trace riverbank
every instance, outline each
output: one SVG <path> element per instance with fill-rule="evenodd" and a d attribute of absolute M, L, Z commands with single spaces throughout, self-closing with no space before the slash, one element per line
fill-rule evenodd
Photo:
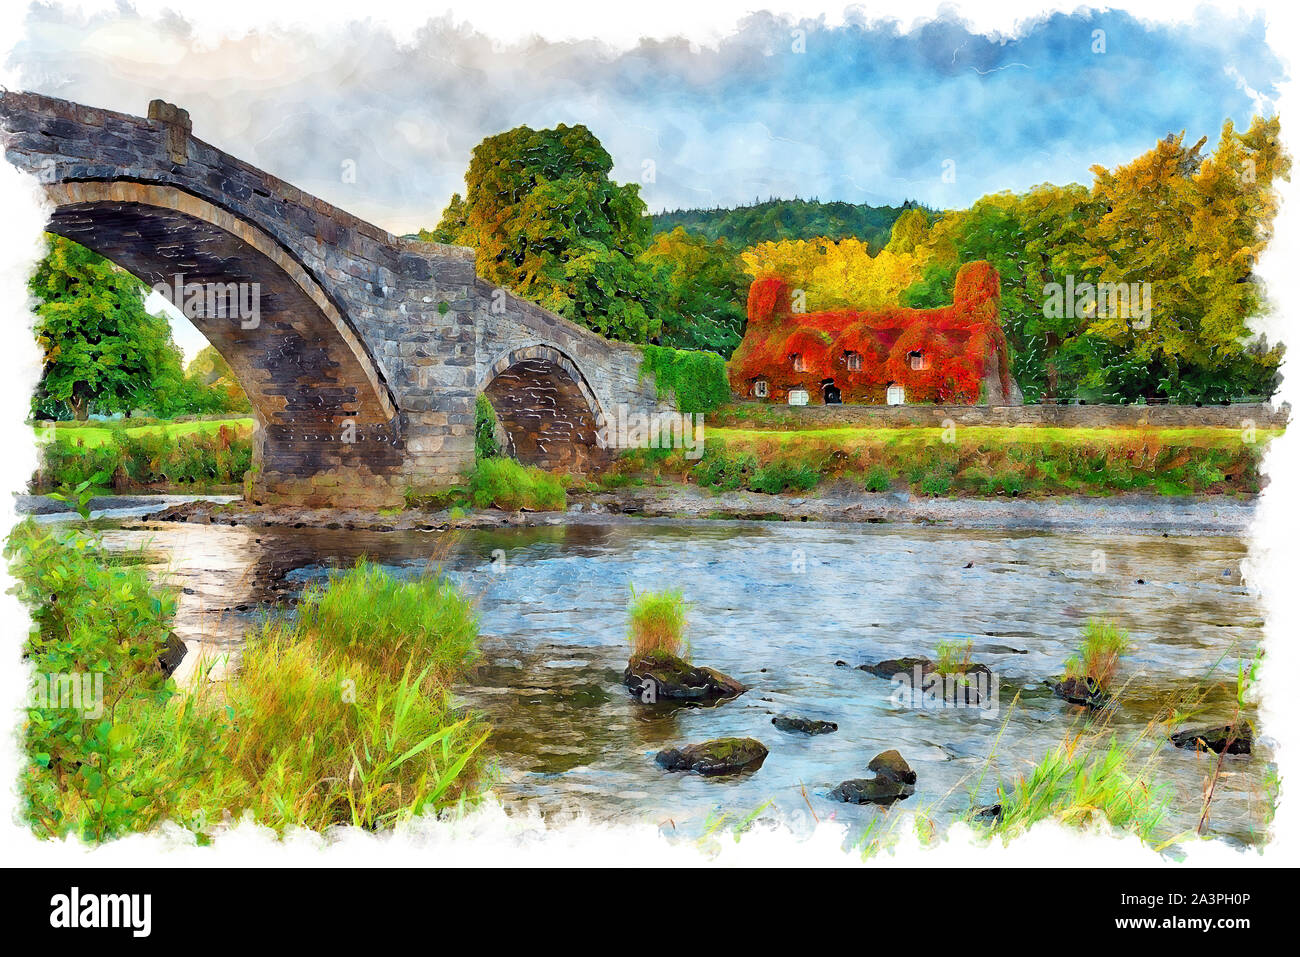
<path fill-rule="evenodd" d="M 1074 496 L 1034 499 L 930 498 L 903 492 L 867 492 L 849 482 L 835 482 L 818 489 L 818 495 L 772 495 L 741 490 L 715 492 L 690 485 L 631 486 L 600 492 L 570 492 L 567 510 L 547 512 L 455 509 L 386 511 L 347 507 L 259 506 L 240 501 L 191 501 L 171 505 L 143 516 L 147 520 L 233 526 L 344 529 L 371 531 L 434 531 L 646 519 L 717 520 L 753 520 L 842 524 L 902 524 L 974 529 L 1081 530 L 1189 535 L 1243 535 L 1254 516 L 1255 497 L 1202 495 L 1171 497 L 1131 494 L 1106 497 Z"/>

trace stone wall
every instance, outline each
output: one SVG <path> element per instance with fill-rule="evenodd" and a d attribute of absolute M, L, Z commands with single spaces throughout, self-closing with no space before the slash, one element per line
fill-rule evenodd
<path fill-rule="evenodd" d="M 1267 403 L 1243 403 L 1226 406 L 1120 405 L 1031 405 L 1009 406 L 923 405 L 884 406 L 843 405 L 791 407 L 753 402 L 740 402 L 729 408 L 766 417 L 777 411 L 784 422 L 797 423 L 800 427 L 817 428 L 844 426 L 939 426 L 947 419 L 959 425 L 984 426 L 1034 425 L 1084 428 L 1099 427 L 1212 427 L 1241 428 L 1249 421 L 1259 428 L 1283 428 L 1289 417 L 1289 405 L 1275 407 Z"/>

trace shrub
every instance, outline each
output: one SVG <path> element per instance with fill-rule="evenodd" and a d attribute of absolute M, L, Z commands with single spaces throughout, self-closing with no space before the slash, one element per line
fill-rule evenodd
<path fill-rule="evenodd" d="M 691 473 L 699 485 L 717 488 L 724 491 L 733 491 L 745 485 L 750 474 L 757 469 L 757 458 L 751 453 L 731 453 L 722 448 L 714 447 L 706 447 L 704 455 Z"/>
<path fill-rule="evenodd" d="M 886 492 L 892 487 L 892 477 L 890 471 L 886 466 L 878 464 L 872 466 L 868 471 L 864 480 L 865 490 L 871 492 Z"/>
<path fill-rule="evenodd" d="M 685 413 L 707 412 L 729 401 L 730 391 L 725 362 L 721 356 L 713 352 L 674 349 L 662 346 L 646 345 L 643 350 L 642 374 L 649 372 L 655 376 L 657 394 L 660 400 L 665 400 L 670 391 L 675 394 L 678 409 Z"/>
<path fill-rule="evenodd" d="M 537 511 L 561 510 L 565 507 L 567 499 L 565 484 L 561 479 L 535 467 L 524 466 L 508 458 L 491 458 L 478 462 L 469 478 L 469 493 L 472 503 L 479 508 L 494 507 L 511 511 L 525 508 Z"/>
<path fill-rule="evenodd" d="M 639 655 L 654 651 L 663 651 L 680 657 L 684 649 L 686 606 L 681 590 L 637 593 L 634 588 L 628 610 L 629 616 L 628 639 L 632 645 L 634 654 Z"/>
<path fill-rule="evenodd" d="M 1083 640 L 1078 653 L 1067 661 L 1065 668 L 1066 678 L 1091 678 L 1102 691 L 1108 687 L 1118 666 L 1119 659 L 1130 647 L 1129 633 L 1104 620 L 1092 619 L 1085 626 Z"/>
<path fill-rule="evenodd" d="M 762 467 L 751 477 L 749 485 L 751 490 L 769 494 L 778 494 L 788 489 L 803 491 L 813 488 L 818 482 L 820 475 L 816 468 L 809 464 L 779 460 Z"/>
<path fill-rule="evenodd" d="M 920 481 L 920 490 L 922 494 L 933 496 L 947 495 L 951 487 L 952 481 L 949 476 L 937 473 L 930 473 L 923 476 Z"/>
<path fill-rule="evenodd" d="M 479 393 L 476 398 L 475 413 L 475 450 L 476 460 L 482 460 L 501 456 L 501 451 L 496 438 L 497 416 L 491 403 L 485 394 Z"/>
<path fill-rule="evenodd" d="M 73 699 L 80 707 L 48 697 L 40 707 L 27 707 L 23 733 L 27 762 L 20 782 L 25 810 L 34 828 L 49 837 L 73 832 L 87 840 L 103 840 L 152 822 L 175 807 L 171 788 L 202 764 L 204 749 L 157 754 L 132 720 L 137 714 L 163 710 L 175 690 L 157 665 L 169 635 L 175 600 L 151 588 L 144 569 L 106 562 L 95 541 L 83 536 L 65 537 L 26 521 L 9 536 L 5 551 L 20 599 L 28 606 L 35 626 L 25 642 L 24 656 L 45 687 L 65 676 L 100 697 Z"/>

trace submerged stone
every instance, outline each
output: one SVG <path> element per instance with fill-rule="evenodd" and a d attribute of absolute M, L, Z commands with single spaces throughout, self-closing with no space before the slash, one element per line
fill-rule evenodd
<path fill-rule="evenodd" d="M 1253 729 L 1249 722 L 1243 721 L 1236 724 L 1203 729 L 1194 729 L 1177 732 L 1170 736 L 1171 742 L 1178 748 L 1212 751 L 1216 753 L 1247 754 L 1251 753 L 1253 741 Z"/>
<path fill-rule="evenodd" d="M 788 714 L 782 714 L 772 718 L 772 724 L 779 730 L 792 733 L 801 733 L 809 735 L 816 735 L 835 732 L 839 729 L 837 723 Z"/>
<path fill-rule="evenodd" d="M 689 771 L 705 775 L 726 775 L 759 768 L 768 754 L 768 749 L 755 739 L 728 737 L 686 746 L 681 749 L 666 749 L 658 753 L 655 760 L 663 768 L 670 771 Z"/>
<path fill-rule="evenodd" d="M 655 703 L 662 700 L 679 701 L 711 701 L 735 697 L 748 690 L 740 682 L 711 668 L 692 666 L 680 658 L 667 652 L 656 650 L 633 656 L 623 674 L 625 686 L 645 703 Z"/>
<path fill-rule="evenodd" d="M 828 793 L 830 798 L 848 803 L 860 804 L 871 803 L 886 805 L 910 796 L 914 793 L 916 774 L 896 749 L 878 754 L 868 765 L 868 770 L 875 772 L 875 778 L 853 779 L 843 782 Z"/>

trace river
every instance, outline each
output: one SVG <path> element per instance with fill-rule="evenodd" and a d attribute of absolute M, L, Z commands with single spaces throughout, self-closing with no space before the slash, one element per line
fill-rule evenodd
<path fill-rule="evenodd" d="M 364 554 L 404 576 L 439 565 L 476 598 L 481 615 L 482 665 L 461 698 L 490 717 L 498 774 L 495 792 L 509 808 L 535 807 L 544 814 L 654 823 L 670 831 L 696 836 L 727 814 L 734 822 L 761 808 L 798 830 L 827 819 L 849 822 L 852 835 L 865 833 L 885 810 L 835 802 L 826 793 L 842 780 L 864 776 L 871 756 L 895 747 L 918 773 L 916 794 L 899 806 L 947 818 L 994 797 L 994 782 L 1026 770 L 1087 720 L 1080 710 L 1050 695 L 1041 680 L 1060 672 L 1089 616 L 1108 617 L 1131 632 L 1134 648 L 1121 664 L 1122 706 L 1107 718 L 1120 739 L 1136 734 L 1177 694 L 1208 688 L 1198 725 L 1226 721 L 1233 711 L 1237 659 L 1250 657 L 1262 636 L 1261 604 L 1239 575 L 1246 548 L 1238 538 L 802 523 L 598 519 L 541 526 L 448 533 L 256 528 L 150 523 L 125 520 L 104 532 L 110 548 L 144 550 L 182 591 L 177 633 L 236 657 L 245 632 L 269 606 Z M 620 684 L 628 654 L 625 617 L 630 588 L 681 588 L 690 602 L 690 658 L 741 679 L 751 690 L 721 707 L 660 712 L 638 703 Z M 998 710 L 899 708 L 891 684 L 851 666 L 904 655 L 931 655 L 941 639 L 966 639 L 1002 682 Z M 1242 845 L 1260 841 L 1271 753 L 1258 741 L 1254 755 L 1226 758 L 1210 817 L 1214 835 Z M 652 761 L 659 749 L 727 735 L 754 736 L 771 750 L 761 770 L 733 778 L 664 773 Z M 1169 834 L 1195 828 L 1213 759 L 1157 743 L 1151 748 L 1157 779 L 1169 785 Z M 773 715 L 786 711 L 838 722 L 838 732 L 814 737 L 786 734 L 771 726 Z"/>

